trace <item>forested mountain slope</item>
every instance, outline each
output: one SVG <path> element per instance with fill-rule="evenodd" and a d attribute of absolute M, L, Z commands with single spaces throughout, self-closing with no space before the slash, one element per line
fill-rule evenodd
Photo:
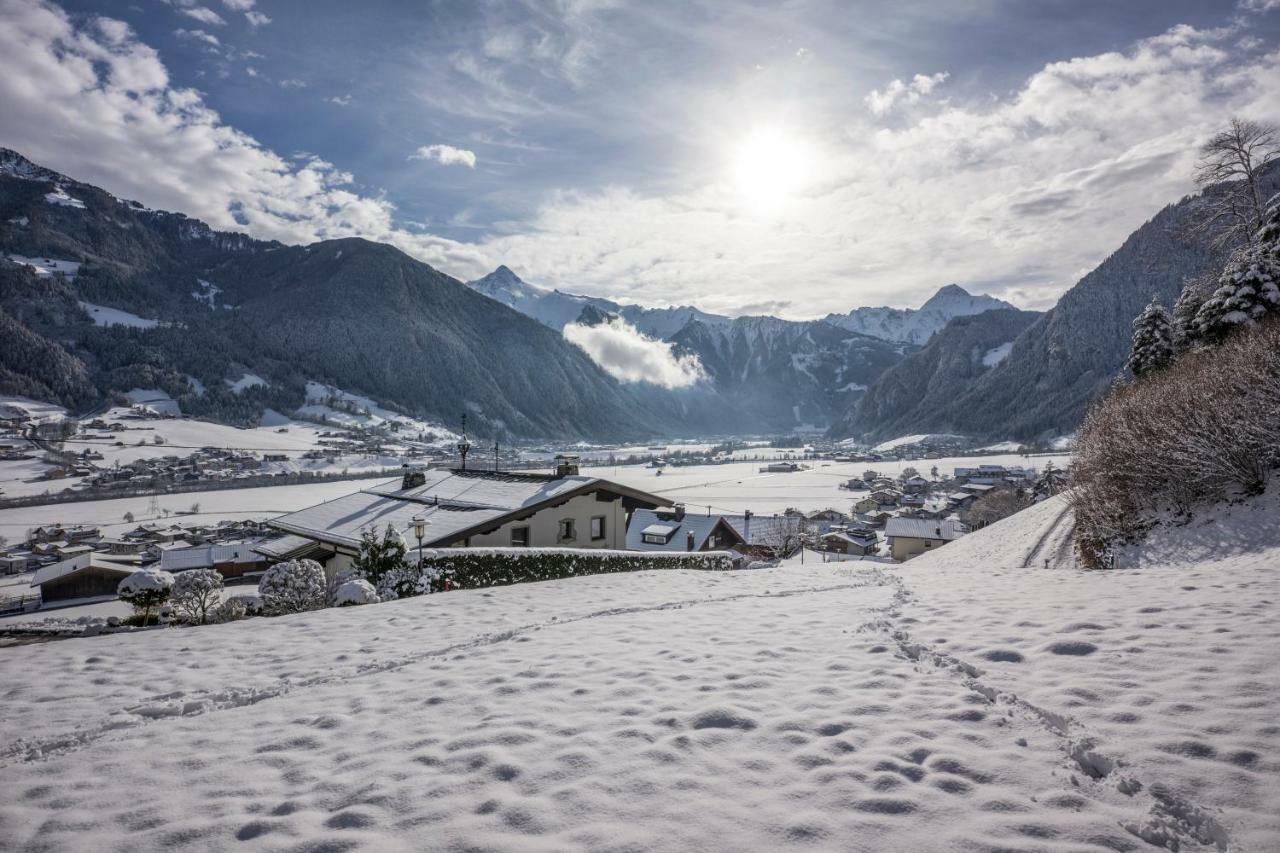
<path fill-rule="evenodd" d="M 922 348 L 886 371 L 833 428 L 835 433 L 862 437 L 871 443 L 909 433 L 954 433 L 960 431 L 956 424 L 968 419 L 955 392 L 995 369 L 1008 354 L 1011 343 L 1042 315 L 1037 312 L 1001 309 L 953 319 Z"/>
<path fill-rule="evenodd" d="M 253 421 L 266 405 L 286 411 L 301 404 L 306 380 L 318 380 L 454 424 L 464 410 L 489 432 L 519 436 L 625 438 L 683 429 L 675 407 L 645 405 L 557 333 L 391 247 L 353 238 L 293 248 L 213 230 L 181 215 L 153 211 L 39 167 L 13 152 L 0 151 L 0 253 L 16 262 L 0 260 L 0 323 L 16 330 L 0 350 L 0 393 L 35 394 L 82 410 L 130 388 L 160 388 L 181 401 L 184 411 L 235 421 Z M 152 328 L 94 325 L 79 301 L 131 311 Z M 269 386 L 233 391 L 224 383 L 248 369 L 269 379 Z M 187 377 L 195 377 L 207 390 L 198 393 Z M 44 258 L 62 262 L 49 274 Z"/>

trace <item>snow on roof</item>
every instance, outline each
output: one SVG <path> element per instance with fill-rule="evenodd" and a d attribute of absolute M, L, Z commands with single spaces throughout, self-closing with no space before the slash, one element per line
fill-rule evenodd
<path fill-rule="evenodd" d="M 105 555 L 97 553 L 81 553 L 69 559 L 40 568 L 31 579 L 30 586 L 39 586 L 59 578 L 90 568 L 118 572 L 123 576 L 131 574 L 137 570 L 137 566 L 111 560 Z"/>
<path fill-rule="evenodd" d="M 331 544 L 359 547 L 363 529 L 375 529 L 380 532 L 389 524 L 397 531 L 404 533 L 412 529 L 414 517 L 423 517 L 428 523 L 426 543 L 436 543 L 475 525 L 507 515 L 511 511 L 504 508 L 443 504 L 434 505 L 363 491 L 348 495 L 274 519 L 269 524 L 275 528 Z"/>
<path fill-rule="evenodd" d="M 159 569 L 166 571 L 180 571 L 201 568 L 211 568 L 216 565 L 227 563 L 241 563 L 265 561 L 265 557 L 255 552 L 253 545 L 249 543 L 237 543 L 235 544 L 213 544 L 167 550 L 161 554 Z"/>
<path fill-rule="evenodd" d="M 521 510 L 526 510 L 582 490 L 597 488 L 623 494 L 657 506 L 668 505 L 665 499 L 609 481 L 580 476 L 562 477 L 521 473 L 440 469 L 425 471 L 426 484 L 407 489 L 399 488 L 401 480 L 397 479 L 271 520 L 269 524 L 277 529 L 332 544 L 359 547 L 361 530 L 372 528 L 382 530 L 389 524 L 409 539 L 414 517 L 422 516 L 428 522 L 425 544 L 448 544 L 473 526 L 494 521 Z"/>
<path fill-rule="evenodd" d="M 678 521 L 671 512 L 660 512 L 648 509 L 636 509 L 633 514 L 631 522 L 627 529 L 626 544 L 627 550 L 640 551 L 688 551 L 688 534 L 693 533 L 693 550 L 699 550 L 704 547 L 710 535 L 725 517 L 718 515 L 699 515 L 687 513 Z M 644 542 L 643 535 L 653 533 L 667 537 L 664 543 Z"/>
<path fill-rule="evenodd" d="M 259 542 L 254 546 L 254 550 L 258 553 L 274 559 L 288 559 L 315 546 L 315 541 L 309 538 L 292 534 L 286 534 L 281 536 Z"/>
<path fill-rule="evenodd" d="M 965 532 L 961 526 L 948 519 L 939 520 L 915 518 L 895 517 L 889 519 L 886 525 L 886 536 L 890 538 L 896 537 L 930 539 L 939 539 L 950 541 L 959 538 Z"/>

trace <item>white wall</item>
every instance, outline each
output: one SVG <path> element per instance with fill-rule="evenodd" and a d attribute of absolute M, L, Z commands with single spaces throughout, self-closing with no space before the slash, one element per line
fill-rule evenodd
<path fill-rule="evenodd" d="M 529 526 L 529 547 L 562 547 L 624 549 L 626 516 L 621 497 L 608 502 L 597 501 L 594 493 L 575 497 L 560 506 L 541 509 L 528 519 L 506 523 L 493 533 L 470 537 L 470 545 L 476 547 L 510 547 L 512 528 Z M 559 522 L 567 518 L 574 518 L 577 537 L 574 541 L 566 542 L 558 540 Z M 605 539 L 593 541 L 590 537 L 590 519 L 596 516 L 605 516 Z M 459 547 L 462 542 L 452 543 Z"/>

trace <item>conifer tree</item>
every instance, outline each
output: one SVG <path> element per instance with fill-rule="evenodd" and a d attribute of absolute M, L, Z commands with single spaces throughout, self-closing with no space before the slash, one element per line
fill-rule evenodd
<path fill-rule="evenodd" d="M 374 529 L 362 530 L 360 554 L 352 561 L 352 569 L 376 587 L 381 585 L 384 577 L 406 565 L 405 557 L 407 549 L 405 538 L 389 523 L 380 538 Z"/>
<path fill-rule="evenodd" d="M 1276 254 L 1276 245 L 1257 244 L 1237 250 L 1219 278 L 1219 286 L 1197 312 L 1195 320 L 1195 335 L 1202 340 L 1210 342 L 1220 341 L 1236 329 L 1255 325 L 1267 315 L 1280 313 L 1280 260 Z"/>
<path fill-rule="evenodd" d="M 1133 325 L 1134 331 L 1131 352 L 1126 366 L 1134 376 L 1138 377 L 1165 366 L 1173 357 L 1173 329 L 1172 320 L 1168 312 L 1157 298 L 1153 298 L 1139 317 L 1134 320 Z"/>

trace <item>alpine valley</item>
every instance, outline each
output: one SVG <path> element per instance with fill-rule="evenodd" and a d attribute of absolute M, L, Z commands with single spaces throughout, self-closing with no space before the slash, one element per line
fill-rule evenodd
<path fill-rule="evenodd" d="M 946 431 L 993 439 L 1041 440 L 1074 430 L 1086 404 L 1121 371 L 1131 318 L 1156 289 L 1171 302 L 1184 280 L 1206 269 L 1213 259 L 1179 234 L 1192 199 L 1163 210 L 1043 316 L 950 283 L 917 309 L 864 307 L 810 321 L 713 314 L 692 306 L 646 307 L 537 287 L 504 266 L 466 285 L 391 246 L 351 237 L 294 247 L 215 230 L 182 214 L 152 210 L 0 150 L 0 390 L 90 412 L 137 389 L 156 389 L 173 398 L 184 413 L 235 424 L 254 424 L 268 411 L 292 412 L 305 404 L 307 382 L 318 382 L 371 398 L 384 406 L 456 427 L 463 411 L 482 432 L 502 437 L 607 440 L 828 430 L 837 438 L 879 439 L 906 431 Z M 612 323 L 699 365 L 698 380 L 682 388 L 615 375 L 566 337 L 566 327 Z"/>

